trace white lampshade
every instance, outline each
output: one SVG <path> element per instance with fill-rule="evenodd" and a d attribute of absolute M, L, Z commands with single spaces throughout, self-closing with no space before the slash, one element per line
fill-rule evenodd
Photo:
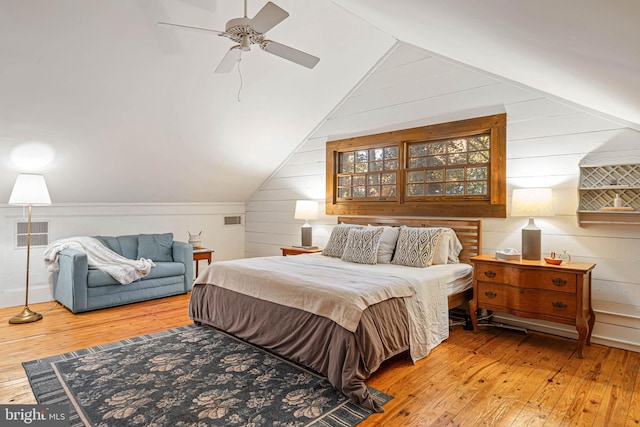
<path fill-rule="evenodd" d="M 512 194 L 511 211 L 511 216 L 517 217 L 518 216 L 532 217 L 553 216 L 554 214 L 552 203 L 552 192 L 550 188 L 528 188 L 526 189 L 514 189 Z"/>
<path fill-rule="evenodd" d="M 295 219 L 302 219 L 306 220 L 316 218 L 318 213 L 318 202 L 311 200 L 297 200 L 296 204 L 294 216 Z"/>
<path fill-rule="evenodd" d="M 15 183 L 8 202 L 11 205 L 21 205 L 25 206 L 32 205 L 51 205 L 51 201 L 45 180 L 43 175 L 33 174 L 19 174 L 16 179 Z"/>

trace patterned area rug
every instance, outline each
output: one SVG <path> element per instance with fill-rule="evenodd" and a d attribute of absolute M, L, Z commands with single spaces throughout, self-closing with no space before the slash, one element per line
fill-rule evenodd
<path fill-rule="evenodd" d="M 71 426 L 208 426 L 354 426 L 373 412 L 353 403 L 333 388 L 325 378 L 215 329 L 189 325 L 183 327 L 43 359 L 23 363 L 24 367 L 37 400 L 41 404 L 68 404 Z M 393 397 L 369 388 L 375 400 L 382 405 Z"/>

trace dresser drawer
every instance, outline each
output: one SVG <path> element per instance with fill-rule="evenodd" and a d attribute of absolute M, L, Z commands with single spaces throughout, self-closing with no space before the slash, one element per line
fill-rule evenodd
<path fill-rule="evenodd" d="M 547 269 L 543 270 L 531 269 L 525 269 L 515 266 L 479 263 L 475 265 L 478 280 L 511 285 L 526 288 L 557 291 L 575 294 L 577 289 L 577 278 L 576 274 Z"/>
<path fill-rule="evenodd" d="M 557 292 L 511 286 L 486 282 L 478 282 L 477 286 L 478 290 L 477 296 L 480 306 L 495 306 L 498 312 L 500 307 L 505 309 L 505 312 L 523 315 L 544 315 L 571 319 L 575 319 L 576 315 L 576 300 L 575 295 Z"/>

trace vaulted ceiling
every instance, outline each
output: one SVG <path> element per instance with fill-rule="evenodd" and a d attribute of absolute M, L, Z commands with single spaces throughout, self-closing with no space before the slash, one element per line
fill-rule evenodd
<path fill-rule="evenodd" d="M 243 3 L 239 0 L 0 0 L 0 201 L 7 200 L 16 172 L 44 172 L 54 202 L 226 202 L 247 200 L 260 185 L 322 121 L 399 40 L 461 63 L 536 89 L 640 129 L 640 51 L 638 47 L 640 4 L 634 0 L 579 0 L 519 2 L 508 0 L 457 0 L 453 2 L 430 0 L 275 0 L 277 4 L 291 15 L 268 33 L 270 38 L 322 58 L 312 71 L 254 48 L 243 55 L 239 68 L 228 74 L 212 73 L 232 42 L 223 37 L 156 26 L 159 20 L 223 30 L 228 19 L 243 16 Z M 52 161 L 38 168 L 25 163 L 46 153 L 48 147 Z M 248 0 L 248 14 L 251 18 L 264 4 L 264 0 Z"/>

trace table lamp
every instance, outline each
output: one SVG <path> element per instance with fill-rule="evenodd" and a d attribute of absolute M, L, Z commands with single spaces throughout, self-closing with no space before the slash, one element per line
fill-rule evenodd
<path fill-rule="evenodd" d="M 529 217 L 529 222 L 522 230 L 522 259 L 531 260 L 541 260 L 541 231 L 535 224 L 534 217 L 547 216 L 553 216 L 552 197 L 551 189 L 547 188 L 529 188 L 527 189 L 515 189 L 512 194 L 511 211 L 511 216 L 515 217 L 520 216 L 524 216 Z"/>
<path fill-rule="evenodd" d="M 31 311 L 28 306 L 29 269 L 30 259 L 31 218 L 33 205 L 50 205 L 51 202 L 44 176 L 35 174 L 18 174 L 8 203 L 12 205 L 28 206 L 27 239 L 27 254 L 26 277 L 25 305 L 22 312 L 10 318 L 8 323 L 17 324 L 34 322 L 42 319 L 42 315 L 38 313 Z"/>
<path fill-rule="evenodd" d="M 301 228 L 301 246 L 297 246 L 295 247 L 312 248 L 312 228 L 308 221 L 310 219 L 317 218 L 318 208 L 318 202 L 310 200 L 297 200 L 296 204 L 294 216 L 295 219 L 304 219 L 305 223 Z"/>

